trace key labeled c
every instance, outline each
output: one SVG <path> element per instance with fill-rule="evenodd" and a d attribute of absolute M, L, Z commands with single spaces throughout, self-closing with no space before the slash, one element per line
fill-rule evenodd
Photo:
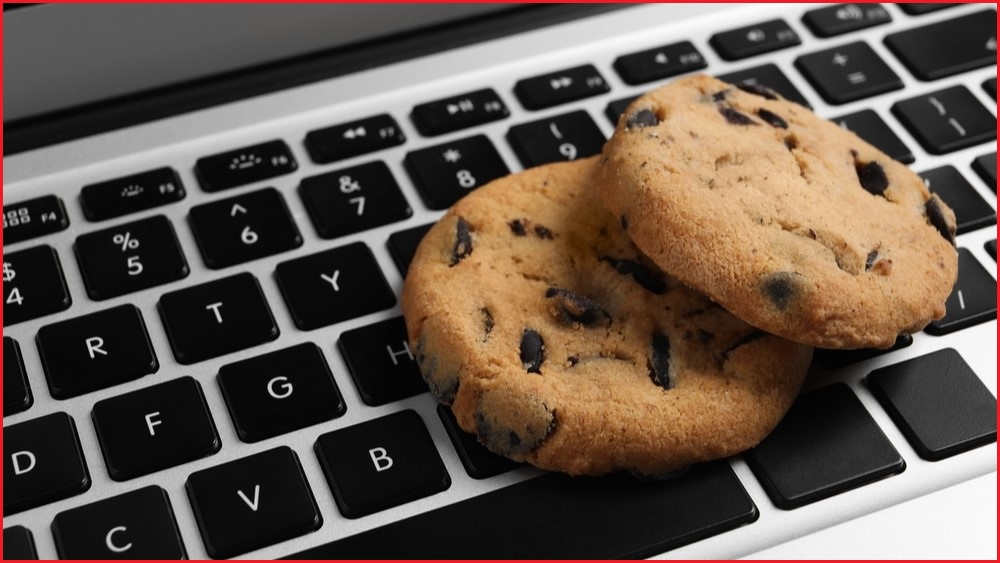
<path fill-rule="evenodd" d="M 131 542 L 121 545 L 116 544 L 113 540 L 113 536 L 118 532 L 124 532 L 128 530 L 125 526 L 116 526 L 108 532 L 105 538 L 108 549 L 116 553 L 121 553 L 131 549 L 133 545 Z"/>

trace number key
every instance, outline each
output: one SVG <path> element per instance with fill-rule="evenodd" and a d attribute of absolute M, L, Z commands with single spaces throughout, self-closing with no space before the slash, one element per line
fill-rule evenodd
<path fill-rule="evenodd" d="M 412 215 L 412 211 L 385 162 L 377 161 L 304 179 L 298 189 L 320 237 L 330 239 L 406 219 Z"/>
<path fill-rule="evenodd" d="M 552 162 L 574 160 L 591 156 L 600 153 L 605 141 L 605 137 L 586 111 L 580 110 L 538 121 L 517 125 L 511 128 L 508 134 L 508 139 L 525 168 Z"/>
<path fill-rule="evenodd" d="M 470 191 L 492 180 L 508 174 L 509 170 L 490 140 L 484 134 L 471 137 L 411 152 L 406 155 L 405 165 L 424 201 L 429 208 L 435 210 L 446 209 Z"/>
<path fill-rule="evenodd" d="M 71 300 L 58 256 L 55 250 L 47 244 L 4 255 L 3 264 L 3 294 L 4 298 L 3 319 L 4 327 L 67 309 L 71 304 Z"/>

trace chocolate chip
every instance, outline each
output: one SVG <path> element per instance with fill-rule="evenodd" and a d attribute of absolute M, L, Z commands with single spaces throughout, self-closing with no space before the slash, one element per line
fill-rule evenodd
<path fill-rule="evenodd" d="M 792 135 L 786 135 L 784 139 L 784 143 L 787 149 L 790 151 L 798 148 L 798 142 L 796 137 Z"/>
<path fill-rule="evenodd" d="M 543 340 L 539 333 L 531 329 L 524 329 L 520 344 L 520 359 L 525 370 L 529 373 L 535 373 L 540 374 L 540 367 L 545 359 L 545 348 Z"/>
<path fill-rule="evenodd" d="M 529 412 L 519 414 L 530 417 L 521 419 L 515 424 L 500 415 L 495 415 L 491 409 L 499 408 L 487 399 L 487 404 L 480 405 L 475 415 L 476 433 L 480 441 L 490 450 L 504 456 L 519 456 L 527 454 L 536 449 L 553 433 L 558 423 L 555 413 L 540 405 L 539 409 L 533 409 Z"/>
<path fill-rule="evenodd" d="M 651 380 L 657 385 L 665 389 L 671 389 L 674 384 L 671 380 L 669 373 L 670 363 L 670 344 L 666 335 L 661 332 L 657 332 L 653 334 L 651 342 L 651 352 L 647 364 Z"/>
<path fill-rule="evenodd" d="M 777 272 L 768 276 L 764 281 L 762 285 L 762 289 L 765 297 L 775 305 L 778 309 L 783 311 L 788 308 L 796 294 L 794 275 L 792 272 Z"/>
<path fill-rule="evenodd" d="M 756 125 L 758 124 L 746 115 L 736 110 L 729 106 L 721 104 L 717 106 L 718 110 L 728 123 L 735 125 Z"/>
<path fill-rule="evenodd" d="M 880 253 L 876 250 L 871 250 L 866 257 L 865 266 L 865 271 L 871 271 L 874 264 Z"/>
<path fill-rule="evenodd" d="M 526 228 L 523 222 L 519 219 L 515 219 L 507 223 L 513 233 L 517 236 L 526 236 L 527 232 Z"/>
<path fill-rule="evenodd" d="M 462 218 L 458 218 L 456 226 L 456 241 L 452 253 L 450 266 L 454 266 L 471 254 L 473 249 L 472 244 L 472 239 L 468 224 Z"/>
<path fill-rule="evenodd" d="M 930 224 L 936 228 L 942 236 L 954 246 L 956 241 L 955 240 L 956 229 L 954 225 L 949 224 L 940 206 L 939 199 L 936 194 L 932 194 L 931 198 L 925 202 L 925 212 Z"/>
<path fill-rule="evenodd" d="M 606 326 L 611 324 L 613 318 L 599 304 L 591 299 L 564 289 L 552 287 L 545 292 L 545 298 L 557 300 L 559 313 L 562 321 L 568 324 L 578 324 L 588 327 L 600 325 Z"/>
<path fill-rule="evenodd" d="M 575 355 L 567 357 L 567 361 L 568 363 L 571 367 L 576 365 L 580 362 L 579 356 Z"/>
<path fill-rule="evenodd" d="M 878 162 L 873 161 L 866 163 L 856 163 L 855 166 L 859 181 L 863 188 L 874 195 L 883 196 L 888 186 L 888 180 L 882 167 Z"/>
<path fill-rule="evenodd" d="M 598 259 L 611 265 L 619 274 L 631 276 L 640 286 L 655 294 L 662 294 L 666 292 L 667 286 L 660 273 L 652 270 L 635 261 L 627 259 L 621 259 L 608 256 L 602 256 Z"/>
<path fill-rule="evenodd" d="M 550 240 L 554 239 L 554 235 L 550 229 L 541 225 L 536 225 L 534 228 L 535 233 L 540 239 Z"/>
<path fill-rule="evenodd" d="M 493 328 L 495 324 L 494 319 L 491 313 L 486 307 L 480 309 L 483 324 L 484 334 L 483 342 L 487 341 Z"/>
<path fill-rule="evenodd" d="M 763 108 L 757 109 L 757 115 L 769 124 L 777 128 L 788 129 L 788 124 L 784 119 L 770 111 Z"/>
<path fill-rule="evenodd" d="M 749 93 L 763 97 L 769 100 L 778 100 L 780 97 L 775 90 L 758 83 L 741 83 L 736 85 L 739 89 Z"/>
<path fill-rule="evenodd" d="M 726 90 L 722 90 L 713 94 L 711 97 L 713 101 L 718 102 L 724 101 L 729 91 L 727 88 Z"/>
<path fill-rule="evenodd" d="M 654 126 L 658 124 L 659 120 L 655 114 L 650 109 L 642 109 L 629 115 L 625 125 L 630 128 L 636 127 L 640 128 Z"/>

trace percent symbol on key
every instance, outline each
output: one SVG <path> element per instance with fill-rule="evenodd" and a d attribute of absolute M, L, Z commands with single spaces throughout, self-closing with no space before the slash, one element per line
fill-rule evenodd
<path fill-rule="evenodd" d="M 117 245 L 121 246 L 122 252 L 124 252 L 130 249 L 134 249 L 138 248 L 140 243 L 138 239 L 133 239 L 130 232 L 126 231 L 125 233 L 113 235 L 112 241 Z"/>

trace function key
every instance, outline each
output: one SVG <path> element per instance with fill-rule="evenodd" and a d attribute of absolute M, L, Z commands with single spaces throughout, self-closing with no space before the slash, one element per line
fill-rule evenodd
<path fill-rule="evenodd" d="M 42 245 L 11 253 L 4 253 L 3 262 L 3 325 L 7 326 L 65 310 L 70 307 L 72 302 L 57 253 L 53 248 L 47 245 Z"/>
<path fill-rule="evenodd" d="M 18 203 L 3 206 L 3 240 L 5 244 L 11 244 L 61 231 L 68 227 L 69 221 L 64 205 L 61 199 L 53 195 L 49 195 Z"/>
<path fill-rule="evenodd" d="M 975 158 L 972 163 L 972 167 L 975 171 L 983 180 L 992 191 L 996 192 L 997 180 L 997 153 L 993 152 Z"/>
<path fill-rule="evenodd" d="M 283 196 L 274 187 L 242 194 L 238 196 L 192 207 L 189 216 L 189 221 L 206 266 L 217 269 L 239 264 L 293 249 L 302 245 L 303 240 L 292 218 Z"/>
<path fill-rule="evenodd" d="M 892 107 L 893 112 L 927 151 L 933 154 L 943 154 L 996 139 L 996 118 L 965 86 L 958 85 L 897 102 Z"/>
<path fill-rule="evenodd" d="M 5 416 L 24 411 L 32 405 L 33 400 L 19 344 L 11 337 L 3 336 L 3 415 Z"/>
<path fill-rule="evenodd" d="M 932 322 L 925 329 L 928 334 L 943 335 L 997 318 L 997 282 L 993 277 L 974 257 L 967 248 L 958 248 L 959 275 L 953 290 L 946 302 L 946 315 L 942 318 Z"/>
<path fill-rule="evenodd" d="M 492 143 L 485 135 L 477 135 L 447 143 L 407 153 L 404 164 L 427 207 L 433 210 L 441 210 L 449 207 L 470 191 L 490 181 L 508 174 L 509 170 Z"/>
<path fill-rule="evenodd" d="M 401 276 L 405 278 L 410 263 L 418 247 L 424 236 L 430 229 L 433 225 L 433 222 L 393 233 L 388 238 L 387 245 L 393 261 L 399 271 Z"/>
<path fill-rule="evenodd" d="M 856 134 L 864 140 L 896 160 L 906 164 L 913 163 L 915 159 L 913 153 L 875 111 L 868 109 L 832 119 L 830 120 L 844 128 Z"/>
<path fill-rule="evenodd" d="M 984 227 L 996 224 L 996 211 L 982 198 L 957 169 L 950 165 L 946 165 L 920 174 L 926 186 L 935 193 L 952 208 L 956 216 L 957 230 L 956 234 L 962 234 Z"/>
<path fill-rule="evenodd" d="M 318 164 L 322 164 L 345 159 L 403 144 L 407 138 L 393 117 L 386 113 L 373 116 L 308 132 L 305 138 L 305 146 L 312 160 Z"/>
<path fill-rule="evenodd" d="M 425 136 L 434 136 L 503 119 L 509 116 L 509 110 L 496 92 L 488 88 L 414 106 L 411 117 L 419 132 Z"/>
<path fill-rule="evenodd" d="M 797 45 L 802 42 L 796 32 L 783 19 L 775 19 L 757 24 L 715 34 L 710 39 L 710 43 L 724 60 L 737 60 Z"/>
<path fill-rule="evenodd" d="M 954 19 L 941 21 L 886 36 L 885 43 L 916 77 L 922 80 L 934 80 L 978 68 L 996 65 L 996 31 L 997 13 L 995 9 L 968 14 Z"/>
<path fill-rule="evenodd" d="M 82 235 L 76 239 L 74 247 L 88 295 L 95 300 L 103 300 L 160 285 L 185 278 L 190 272 L 172 224 L 165 216 L 159 215 L 145 219 Z"/>
<path fill-rule="evenodd" d="M 208 192 L 213 192 L 259 181 L 290 173 L 297 169 L 297 163 L 288 146 L 281 139 L 201 158 L 196 163 L 195 172 L 203 189 Z"/>
<path fill-rule="evenodd" d="M 514 91 L 524 107 L 533 110 L 542 109 L 569 102 L 601 94 L 609 91 L 610 87 L 603 77 L 593 65 L 588 64 L 559 71 L 520 80 L 515 84 Z"/>
<path fill-rule="evenodd" d="M 908 15 L 921 15 L 956 6 L 959 5 L 954 3 L 898 3 L 897 6 Z"/>
<path fill-rule="evenodd" d="M 704 58 L 694 45 L 689 40 L 618 57 L 614 62 L 614 68 L 628 85 L 637 85 L 663 79 L 683 73 L 705 68 L 707 64 Z"/>
<path fill-rule="evenodd" d="M 377 406 L 426 392 L 428 388 L 421 375 L 413 354 L 409 347 L 406 329 L 403 317 L 396 317 L 384 321 L 343 332 L 338 342 L 340 351 L 362 399 L 367 405 Z"/>
<path fill-rule="evenodd" d="M 605 114 L 611 122 L 613 126 L 617 126 L 620 117 L 632 102 L 636 100 L 639 96 L 630 96 L 625 98 L 614 100 L 608 103 L 605 109 Z"/>
<path fill-rule="evenodd" d="M 187 194 L 177 174 L 172 168 L 165 167 L 150 171 L 89 185 L 82 188 L 80 197 L 84 214 L 89 221 L 99 221 L 153 208 L 182 200 Z"/>
<path fill-rule="evenodd" d="M 300 196 L 319 235 L 324 238 L 331 239 L 406 219 L 412 215 L 412 209 L 403 195 L 397 182 L 386 164 L 381 160 L 357 166 L 302 179 L 299 189 Z"/>
<path fill-rule="evenodd" d="M 776 65 L 769 63 L 763 65 L 729 73 L 717 76 L 718 79 L 738 86 L 745 86 L 749 87 L 764 86 L 775 91 L 781 96 L 788 100 L 796 102 L 806 107 L 811 106 L 803 95 L 791 82 L 787 77 Z"/>
<path fill-rule="evenodd" d="M 795 65 L 826 100 L 832 104 L 842 104 L 903 88 L 902 81 L 868 44 L 863 42 L 855 42 L 838 47 L 801 56 L 795 60 Z"/>
<path fill-rule="evenodd" d="M 3 559 L 8 561 L 19 560 L 37 560 L 38 558 L 32 534 L 27 528 L 18 525 L 3 529 Z"/>
<path fill-rule="evenodd" d="M 892 18 L 881 4 L 851 4 L 839 4 L 807 11 L 803 17 L 803 21 L 817 37 L 831 37 L 891 22 Z"/>
<path fill-rule="evenodd" d="M 519 159 L 526 168 L 557 161 L 567 161 L 585 158 L 600 153 L 606 139 L 589 114 L 582 109 L 573 112 L 511 127 L 507 137 Z"/>
<path fill-rule="evenodd" d="M 4 473 L 4 517 L 82 493 L 90 488 L 91 481 L 73 418 L 64 412 L 56 412 L 39 418 L 3 427 Z"/>

